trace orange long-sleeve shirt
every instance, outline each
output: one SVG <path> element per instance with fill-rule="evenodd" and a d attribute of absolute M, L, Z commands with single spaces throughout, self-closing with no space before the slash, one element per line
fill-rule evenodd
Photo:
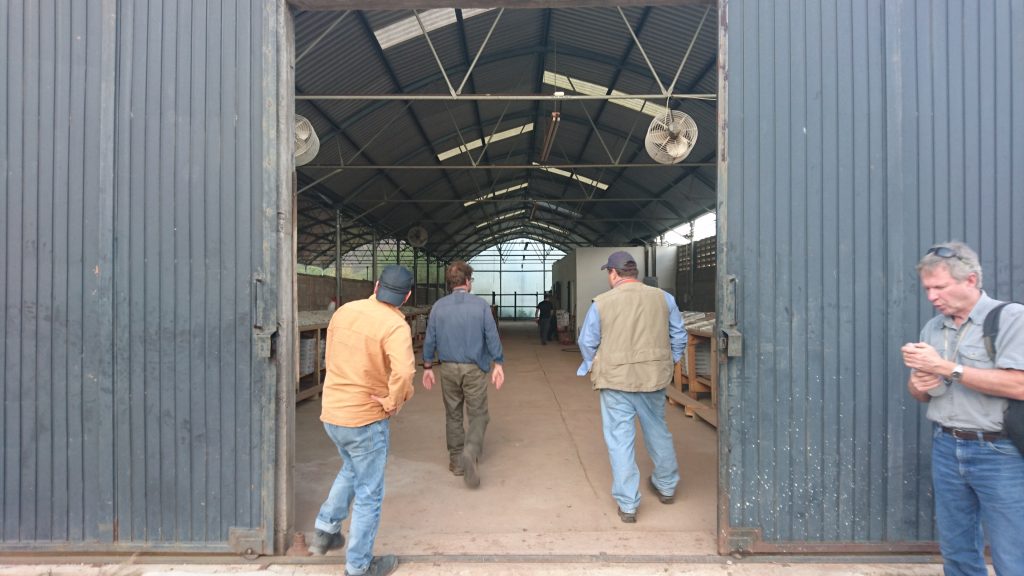
<path fill-rule="evenodd" d="M 359 427 L 387 418 L 386 410 L 398 408 L 414 394 L 413 382 L 415 365 L 410 328 L 400 310 L 372 297 L 351 302 L 341 307 L 333 314 L 327 330 L 326 353 L 327 372 L 322 397 L 322 421 L 343 427 Z M 385 407 L 373 400 L 371 396 L 385 397 Z"/>

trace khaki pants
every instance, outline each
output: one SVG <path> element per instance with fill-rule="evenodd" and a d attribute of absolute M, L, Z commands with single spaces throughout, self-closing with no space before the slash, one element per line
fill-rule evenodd
<path fill-rule="evenodd" d="M 485 431 L 489 421 L 487 396 L 488 376 L 475 364 L 443 363 L 438 366 L 438 375 L 441 385 L 446 414 L 446 440 L 451 462 L 461 466 L 461 455 L 464 451 L 478 458 L 481 453 Z M 468 420 L 468 434 L 464 428 L 464 405 Z"/>

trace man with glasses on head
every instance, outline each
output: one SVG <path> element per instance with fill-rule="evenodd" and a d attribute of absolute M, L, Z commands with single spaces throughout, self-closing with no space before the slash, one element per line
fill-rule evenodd
<path fill-rule="evenodd" d="M 985 535 L 988 539 L 996 571 L 999 575 L 1022 574 L 1024 563 L 1024 459 L 1007 435 L 1002 424 L 1008 398 L 1024 399 L 1024 306 L 1010 305 L 1002 311 L 994 361 L 989 355 L 982 336 L 985 317 L 998 303 L 982 291 L 982 271 L 977 253 L 961 242 L 948 242 L 929 249 L 916 266 L 926 295 L 939 314 L 927 322 L 921 332 L 919 342 L 906 344 L 901 348 L 904 364 L 912 370 L 907 384 L 913 398 L 928 404 L 927 416 L 933 423 L 932 472 L 937 523 L 946 576 L 987 576 L 984 554 Z"/>
<path fill-rule="evenodd" d="M 603 430 L 612 469 L 612 495 L 618 505 L 618 514 L 622 522 L 634 524 L 640 500 L 639 474 L 634 451 L 636 419 L 640 421 L 645 445 L 655 467 L 647 484 L 662 504 L 673 503 L 679 478 L 678 466 L 673 441 L 665 420 L 665 388 L 671 383 L 675 363 L 682 357 L 687 338 L 681 315 L 672 296 L 664 291 L 639 282 L 636 261 L 627 251 L 612 253 L 601 269 L 607 271 L 610 290 L 595 297 L 585 317 L 578 343 L 584 360 L 576 373 L 580 376 L 590 375 L 594 388 L 599 390 Z"/>
<path fill-rule="evenodd" d="M 503 362 L 503 350 L 489 305 L 481 298 L 471 294 L 473 268 L 463 261 L 455 261 L 446 268 L 446 281 L 452 293 L 435 302 L 430 312 L 423 349 L 424 368 L 423 387 L 430 391 L 436 379 L 440 380 L 446 413 L 446 441 L 449 454 L 449 470 L 456 476 L 462 476 L 467 487 L 474 488 L 479 486 L 478 460 L 482 450 L 485 431 L 489 421 L 487 390 L 487 372 L 491 372 L 490 380 L 499 391 L 504 383 Z M 464 427 L 464 406 L 468 419 L 468 435 Z M 439 372 L 435 377 L 434 364 Z"/>

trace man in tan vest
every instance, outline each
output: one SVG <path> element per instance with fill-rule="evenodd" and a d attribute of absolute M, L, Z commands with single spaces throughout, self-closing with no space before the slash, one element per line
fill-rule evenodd
<path fill-rule="evenodd" d="M 639 419 L 646 448 L 653 461 L 654 471 L 649 480 L 650 487 L 661 503 L 670 505 L 674 500 L 679 475 L 673 440 L 664 416 L 665 395 L 663 391 L 671 382 L 674 365 L 682 356 L 687 341 L 681 315 L 671 295 L 665 291 L 640 283 L 635 259 L 628 252 L 620 251 L 612 254 L 601 269 L 606 270 L 611 290 L 595 297 L 585 317 L 579 338 L 579 346 L 584 359 L 576 375 L 583 376 L 589 373 L 595 389 L 600 391 L 603 429 L 613 475 L 612 495 L 618 505 L 618 514 L 623 522 L 634 523 L 640 499 L 638 467 L 634 456 L 635 419 Z"/>

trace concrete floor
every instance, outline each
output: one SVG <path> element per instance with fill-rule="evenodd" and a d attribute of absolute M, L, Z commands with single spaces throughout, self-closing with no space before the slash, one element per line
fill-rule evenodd
<path fill-rule="evenodd" d="M 674 505 L 661 505 L 645 485 L 652 466 L 638 436 L 638 461 L 643 480 L 637 524 L 629 525 L 620 522 L 610 492 L 611 476 L 600 424 L 599 400 L 588 379 L 574 376 L 581 358 L 576 348 L 539 344 L 533 322 L 505 322 L 500 327 L 504 347 L 506 381 L 501 391 L 489 390 L 490 420 L 480 467 L 481 487 L 471 491 L 449 472 L 444 433 L 444 410 L 439 389 L 425 391 L 417 374 L 415 396 L 392 422 L 392 443 L 386 475 L 386 494 L 375 552 L 407 556 L 434 555 L 510 556 L 515 555 L 575 555 L 698 556 L 715 554 L 717 479 L 716 430 L 704 422 L 686 417 L 679 406 L 667 406 L 666 417 L 676 443 L 682 479 Z M 296 527 L 312 533 L 315 516 L 340 465 L 339 456 L 321 428 L 319 400 L 308 400 L 297 406 Z"/>

